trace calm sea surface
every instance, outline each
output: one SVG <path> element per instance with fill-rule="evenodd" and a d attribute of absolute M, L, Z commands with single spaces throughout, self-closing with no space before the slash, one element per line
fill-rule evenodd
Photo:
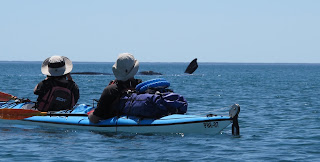
<path fill-rule="evenodd" d="M 192 76 L 183 73 L 188 63 L 140 63 L 140 71 L 153 71 L 162 73 L 162 76 L 149 76 L 139 75 L 135 77 L 144 80 L 162 77 L 169 81 L 173 90 L 186 98 L 189 103 L 188 114 L 197 115 L 204 115 L 211 113 L 224 115 L 228 113 L 226 108 L 236 102 L 241 105 L 241 111 L 239 117 L 240 132 L 241 136 L 237 139 L 231 135 L 231 126 L 227 127 L 220 135 L 205 135 L 189 134 L 183 135 L 169 134 L 144 134 L 106 133 L 38 126 L 0 123 L 0 161 L 320 161 L 320 64 L 233 64 L 199 63 L 199 67 Z M 0 62 L 0 91 L 12 94 L 22 98 L 28 98 L 32 100 L 36 100 L 33 90 L 34 86 L 45 77 L 40 72 L 41 62 Z M 98 99 L 103 89 L 114 77 L 110 75 L 72 75 L 80 89 L 80 99 L 78 103 L 92 104 L 92 99 Z M 73 72 L 95 72 L 112 73 L 111 67 L 114 63 L 83 63 L 75 62 Z"/>

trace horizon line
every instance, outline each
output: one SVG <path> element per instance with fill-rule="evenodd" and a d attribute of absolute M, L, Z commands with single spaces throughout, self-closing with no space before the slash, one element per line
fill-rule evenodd
<path fill-rule="evenodd" d="M 196 61 L 199 63 L 208 63 L 225 64 L 320 64 L 320 63 L 301 62 L 206 62 Z M 169 62 L 155 61 L 157 62 L 145 61 L 138 61 L 141 63 L 191 63 L 189 62 L 177 61 Z M 99 61 L 71 61 L 74 63 L 113 63 L 115 62 Z M 6 60 L 0 60 L 0 62 L 44 62 L 42 61 L 24 61 Z"/>

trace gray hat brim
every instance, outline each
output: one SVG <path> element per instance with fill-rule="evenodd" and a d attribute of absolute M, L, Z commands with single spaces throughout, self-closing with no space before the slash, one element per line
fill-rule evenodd
<path fill-rule="evenodd" d="M 65 66 L 58 68 L 50 68 L 48 67 L 49 61 L 51 57 L 47 58 L 42 64 L 41 68 L 41 72 L 45 75 L 50 76 L 61 76 L 67 74 L 71 72 L 73 68 L 73 65 L 71 60 L 64 56 L 60 56 L 64 61 L 65 62 Z"/>

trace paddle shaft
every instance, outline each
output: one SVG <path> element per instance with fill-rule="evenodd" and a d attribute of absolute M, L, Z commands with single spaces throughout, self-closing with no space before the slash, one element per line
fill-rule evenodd
<path fill-rule="evenodd" d="M 82 114 L 84 113 L 79 114 L 73 113 L 66 113 L 48 112 L 41 112 L 36 110 L 28 109 L 21 109 L 4 108 L 0 109 L 0 119 L 15 120 L 20 120 L 31 117 L 36 116 L 66 116 L 64 117 L 73 116 L 87 116 L 87 114 Z"/>

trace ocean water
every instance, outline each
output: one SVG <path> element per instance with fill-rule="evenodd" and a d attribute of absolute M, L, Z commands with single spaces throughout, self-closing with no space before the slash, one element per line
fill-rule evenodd
<path fill-rule="evenodd" d="M 162 76 L 151 76 L 139 75 L 135 77 L 144 80 L 162 77 L 169 81 L 173 90 L 186 98 L 189 103 L 188 114 L 197 115 L 205 115 L 209 113 L 227 115 L 227 107 L 235 103 L 241 104 L 241 111 L 239 117 L 240 137 L 232 137 L 230 125 L 218 135 L 180 134 L 150 134 L 104 133 L 73 129 L 66 129 L 51 127 L 0 123 L 0 161 L 320 161 L 320 64 L 249 64 L 215 63 L 199 63 L 199 67 L 192 76 L 183 73 L 189 63 L 141 63 L 140 65 L 140 71 L 153 71 L 162 73 Z M 33 90 L 34 86 L 45 77 L 40 72 L 41 62 L 0 62 L 0 91 L 12 94 L 22 98 L 36 99 Z M 92 99 L 98 99 L 103 89 L 114 77 L 110 75 L 72 75 L 80 89 L 80 99 L 78 103 L 92 104 Z M 95 72 L 112 73 L 111 67 L 114 63 L 85 63 L 75 62 L 73 72 Z"/>

